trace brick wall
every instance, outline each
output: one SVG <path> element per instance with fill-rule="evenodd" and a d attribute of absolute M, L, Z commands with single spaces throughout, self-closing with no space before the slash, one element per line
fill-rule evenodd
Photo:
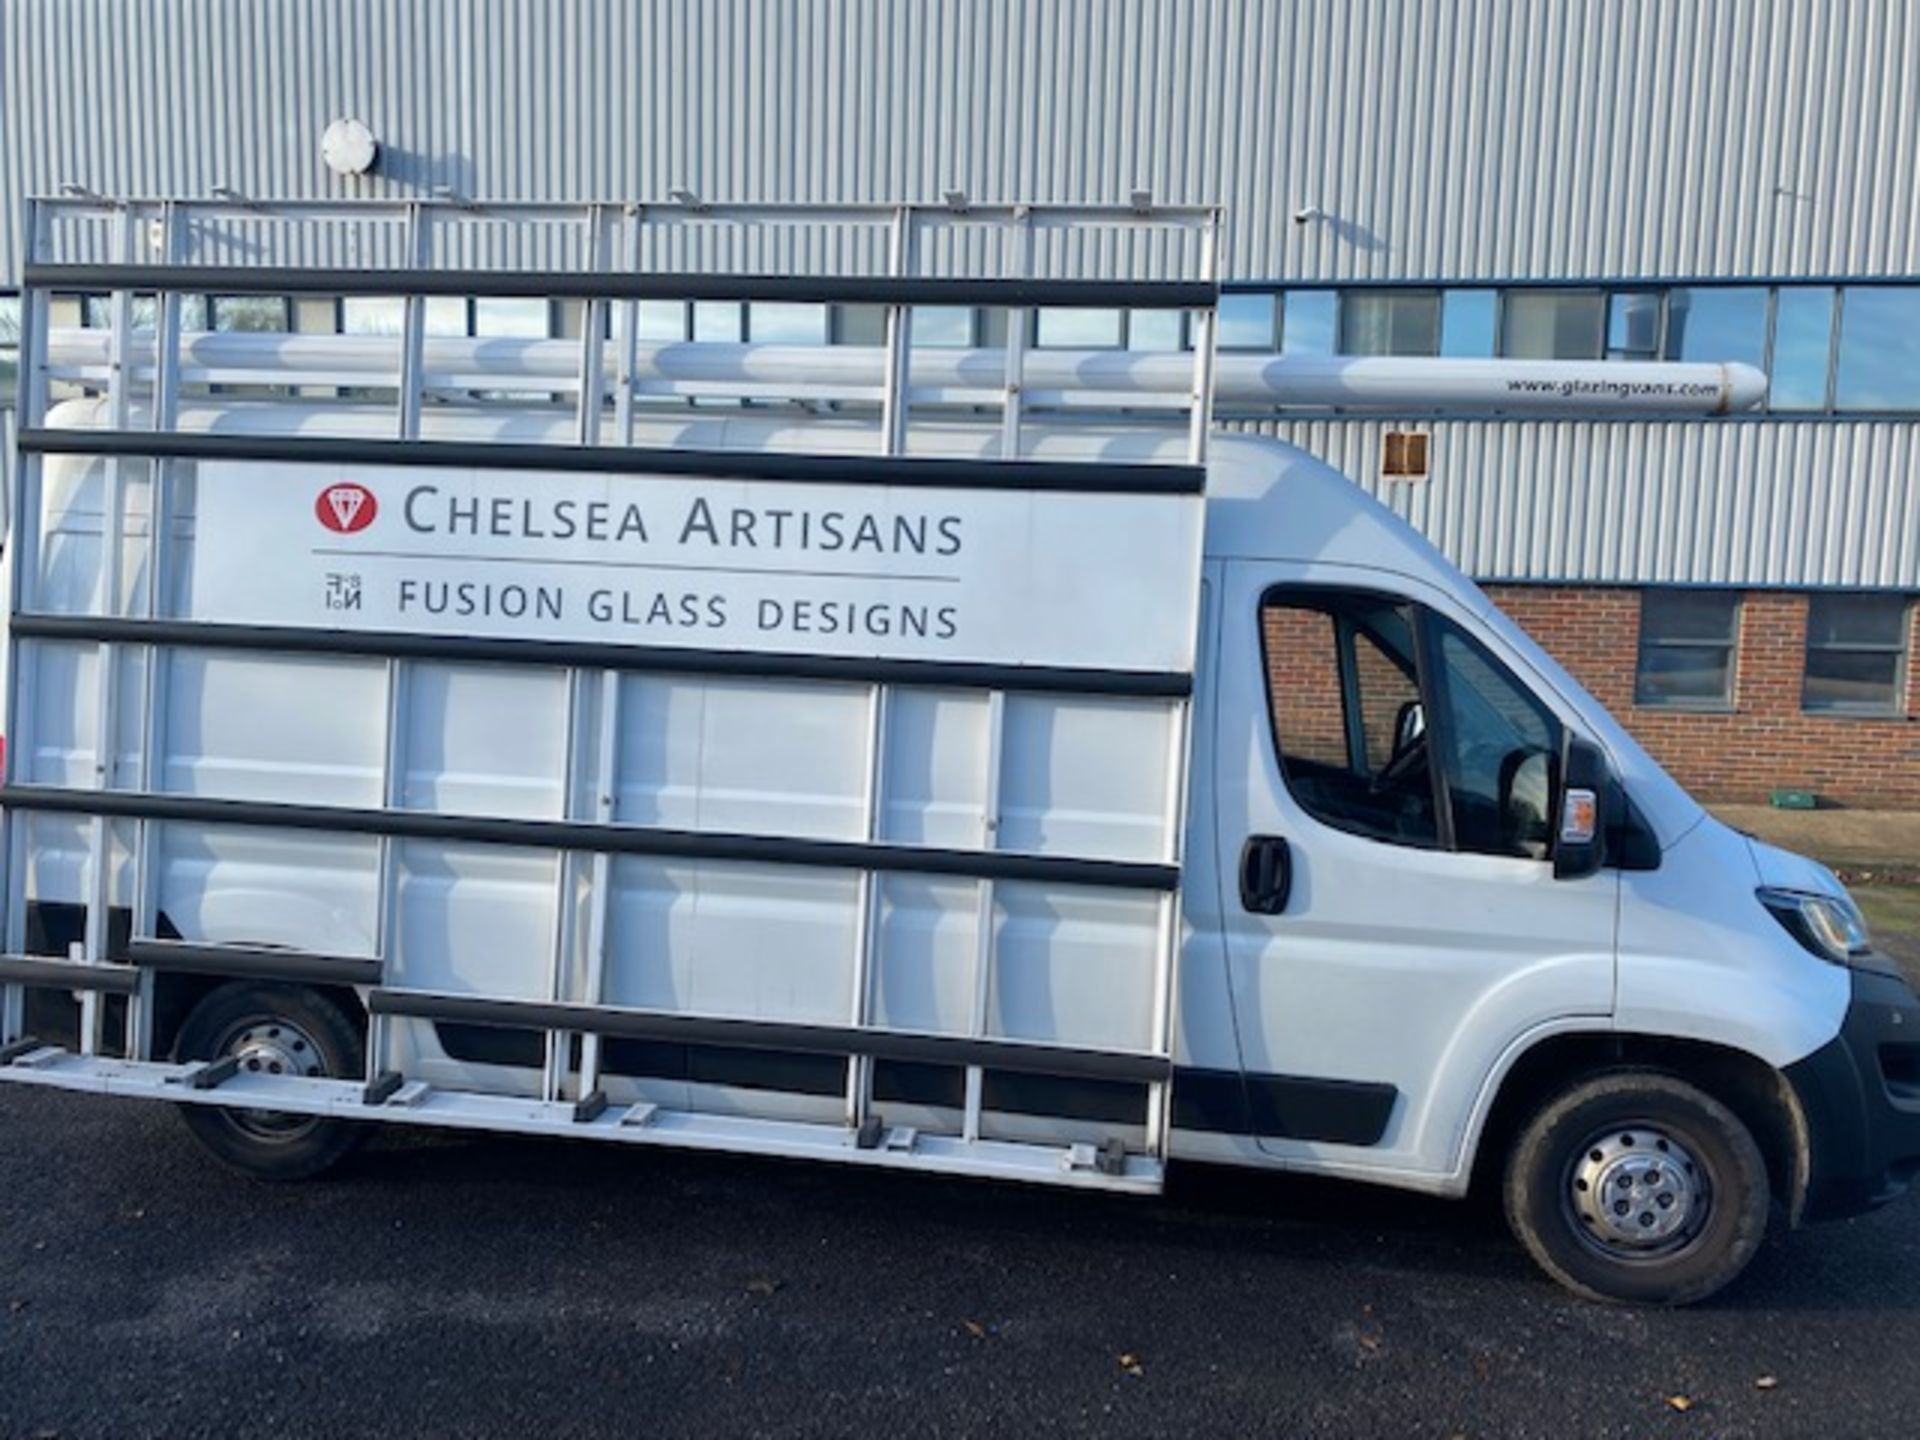
<path fill-rule="evenodd" d="M 1275 726 L 1288 754 L 1336 766 L 1347 763 L 1343 704 L 1335 661 L 1334 625 L 1324 613 L 1270 604 L 1262 610 L 1269 688 Z"/>
<path fill-rule="evenodd" d="M 1732 713 L 1703 713 L 1633 705 L 1641 594 L 1627 587 L 1488 586 L 1491 597 L 1587 686 L 1683 784 L 1704 801 L 1759 802 L 1774 788 L 1811 789 L 1828 802 L 1877 808 L 1920 808 L 1920 611 L 1911 607 L 1904 715 L 1895 718 L 1809 714 L 1800 709 L 1808 603 L 1803 594 L 1757 591 L 1743 595 Z"/>
<path fill-rule="evenodd" d="M 1334 626 L 1328 614 L 1312 609 L 1270 604 L 1262 612 L 1270 695 L 1276 731 L 1286 754 L 1336 766 L 1347 765 L 1347 747 Z M 1377 771 L 1391 759 L 1396 722 L 1402 705 L 1418 695 L 1414 684 L 1364 635 L 1355 642 L 1354 653 L 1362 723 L 1369 767 Z"/>

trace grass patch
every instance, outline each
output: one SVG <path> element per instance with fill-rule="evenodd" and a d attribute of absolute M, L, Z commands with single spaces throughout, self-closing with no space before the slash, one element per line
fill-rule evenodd
<path fill-rule="evenodd" d="M 1920 987 L 1920 883 L 1894 883 L 1862 882 L 1857 880 L 1850 884 L 1850 889 L 1865 915 L 1876 946 L 1901 963 L 1911 981 Z"/>

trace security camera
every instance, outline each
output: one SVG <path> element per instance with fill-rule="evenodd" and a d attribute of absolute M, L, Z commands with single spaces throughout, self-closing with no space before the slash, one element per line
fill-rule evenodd
<path fill-rule="evenodd" d="M 1325 212 L 1318 205 L 1307 205 L 1294 210 L 1293 219 L 1296 224 L 1304 225 L 1311 221 L 1323 218 Z"/>

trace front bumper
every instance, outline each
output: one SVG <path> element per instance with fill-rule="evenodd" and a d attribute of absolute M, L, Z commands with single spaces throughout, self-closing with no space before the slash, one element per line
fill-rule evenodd
<path fill-rule="evenodd" d="M 1863 1212 L 1904 1193 L 1920 1173 L 1920 996 L 1890 967 L 1854 970 L 1852 999 L 1840 1033 L 1818 1051 L 1787 1067 L 1785 1073 L 1799 1100 L 1807 1124 L 1808 1185 L 1801 1217 L 1810 1220 L 1841 1218 Z"/>

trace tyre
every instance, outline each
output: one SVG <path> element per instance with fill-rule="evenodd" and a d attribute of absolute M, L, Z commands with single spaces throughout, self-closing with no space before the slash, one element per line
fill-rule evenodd
<path fill-rule="evenodd" d="M 180 1061 L 236 1057 L 242 1071 L 353 1079 L 364 1072 L 364 1045 L 358 1029 L 339 1008 L 314 989 L 299 986 L 232 981 L 211 992 L 190 1012 L 175 1041 L 174 1058 Z M 343 1159 L 363 1137 L 362 1128 L 342 1120 L 218 1106 L 179 1106 L 179 1114 L 194 1137 L 222 1163 L 249 1176 L 270 1180 L 298 1180 L 319 1174 Z"/>
<path fill-rule="evenodd" d="M 1766 1231 L 1771 1204 L 1764 1157 L 1748 1129 L 1730 1110 L 1702 1090 L 1671 1075 L 1654 1072 L 1614 1072 L 1578 1081 L 1541 1110 L 1520 1134 L 1509 1157 L 1504 1194 L 1508 1223 L 1545 1272 L 1576 1293 L 1596 1300 L 1654 1305 L 1682 1305 L 1706 1298 L 1733 1280 L 1752 1259 Z"/>

